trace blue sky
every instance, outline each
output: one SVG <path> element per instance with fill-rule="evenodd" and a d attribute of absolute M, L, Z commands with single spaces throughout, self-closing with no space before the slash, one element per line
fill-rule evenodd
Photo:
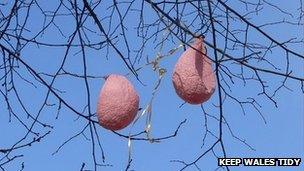
<path fill-rule="evenodd" d="M 299 82 L 288 80 L 287 85 L 292 91 L 286 90 L 280 91 L 275 98 L 279 107 L 275 108 L 273 104 L 264 97 L 255 94 L 261 90 L 259 84 L 254 83 L 243 86 L 242 81 L 237 81 L 232 86 L 233 94 L 240 98 L 254 95 L 262 106 L 261 110 L 267 122 L 265 125 L 258 113 L 250 106 L 246 107 L 246 115 L 243 115 L 239 106 L 230 100 L 224 101 L 224 115 L 234 133 L 255 148 L 256 151 L 251 150 L 231 136 L 226 125 L 223 138 L 228 157 L 299 157 L 304 158 L 304 96 L 301 92 Z M 184 50 L 180 49 L 174 54 L 161 61 L 160 66 L 167 70 L 158 92 L 153 102 L 152 137 L 160 137 L 172 134 L 181 121 L 188 119 L 176 137 L 157 143 L 152 143 L 141 141 L 132 141 L 132 170 L 178 170 L 183 166 L 179 163 L 169 162 L 173 160 L 182 160 L 186 162 L 191 162 L 213 143 L 215 139 L 208 134 L 206 144 L 202 147 L 205 130 L 204 123 L 204 117 L 200 105 L 194 105 L 186 104 L 179 108 L 183 101 L 176 95 L 171 80 L 173 68 L 178 58 Z M 54 96 L 50 96 L 48 103 L 57 105 L 44 108 L 41 115 L 40 119 L 54 127 L 46 138 L 30 147 L 15 151 L 13 154 L 24 154 L 23 158 L 19 159 L 8 167 L 8 170 L 15 170 L 21 167 L 21 163 L 25 162 L 25 171 L 52 170 L 79 170 L 82 163 L 86 163 L 86 169 L 93 169 L 91 140 L 89 140 L 89 130 L 85 131 L 85 136 L 79 136 L 67 144 L 56 154 L 52 155 L 63 142 L 81 130 L 88 122 L 80 118 L 65 107 L 62 107 L 57 120 L 56 116 L 58 101 Z M 98 131 L 106 158 L 106 164 L 113 165 L 109 167 L 101 167 L 100 170 L 115 171 L 124 169 L 127 163 L 128 157 L 127 139 L 122 138 L 98 126 Z M 52 74 L 56 71 L 66 49 L 60 48 L 39 47 L 29 44 L 22 52 L 22 58 L 32 67 L 38 71 Z M 114 51 L 109 51 L 109 59 L 105 58 L 105 50 L 95 50 L 87 49 L 88 75 L 102 76 L 112 73 L 125 74 L 129 72 Z M 59 94 L 74 107 L 81 112 L 86 104 L 86 94 L 84 80 L 66 76 L 59 76 L 54 83 L 55 87 L 65 92 Z M 1 97 L 0 120 L 0 148 L 10 146 L 24 135 L 26 131 L 14 118 L 9 124 L 5 101 Z M 36 81 L 37 89 L 16 77 L 16 87 L 30 112 L 36 113 L 43 102 L 47 89 Z M 140 79 L 148 86 L 143 86 L 131 74 L 127 77 L 134 85 L 140 96 L 140 105 L 143 109 L 149 102 L 153 88 L 157 80 L 157 76 L 150 66 L 139 71 Z M 280 41 L 287 40 L 291 37 L 303 37 L 303 28 L 280 25 L 278 26 L 264 27 L 272 36 Z M 72 48 L 64 68 L 71 73 L 83 74 L 82 57 L 78 48 Z M 91 110 L 95 111 L 99 92 L 105 80 L 101 79 L 89 79 L 89 85 L 91 93 Z M 52 25 L 39 40 L 50 43 L 67 41 L 58 32 L 57 28 Z M 213 170 L 217 168 L 217 160 L 211 152 L 197 163 L 202 170 Z M 274 21 L 279 17 L 274 10 L 265 8 L 265 13 L 255 17 L 252 21 L 260 25 L 266 22 Z M 132 11 L 125 23 L 129 29 L 128 39 L 132 40 L 131 47 L 136 47 L 138 39 L 134 38 L 136 31 L 132 29 L 137 23 L 133 18 L 138 16 Z M 40 28 L 43 20 L 38 10 L 33 8 L 30 24 L 31 33 L 24 33 L 29 36 Z M 218 117 L 218 92 L 215 92 L 211 99 L 203 105 L 207 112 Z M 62 31 L 68 35 L 74 28 L 75 23 L 67 17 L 59 17 L 55 22 L 62 26 Z M 303 164 L 298 168 L 235 167 L 230 169 L 238 171 L 249 170 L 256 171 L 263 170 L 303 170 Z M 303 61 L 291 56 L 291 67 L 295 75 L 303 78 Z M 283 66 L 284 52 L 277 48 L 267 57 L 279 66 Z M 283 79 L 266 73 L 263 78 L 268 81 L 269 89 L 273 89 Z M 31 123 L 18 105 L 15 96 L 8 100 L 15 106 L 16 113 L 29 124 Z M 144 54 L 152 59 L 159 53 L 152 43 L 147 46 Z M 214 134 L 218 135 L 218 126 L 217 121 L 208 118 L 208 127 Z M 253 30 L 249 36 L 252 41 L 270 43 Z M 297 8 L 297 3 L 288 3 L 282 0 L 278 4 L 288 11 Z M 134 126 L 134 133 L 143 130 L 145 125 L 145 116 Z M 26 78 L 34 80 L 27 72 L 24 67 L 19 67 L 19 71 Z M 303 45 L 292 45 L 291 48 L 298 52 L 303 54 Z M 171 43 L 164 48 L 164 53 L 179 45 Z M 154 19 L 155 13 L 151 10 L 147 10 L 147 19 Z M 52 8 L 57 3 L 45 2 L 42 6 Z M 96 9 L 96 14 L 104 15 L 105 11 L 101 7 Z M 238 11 L 244 11 L 244 7 L 231 4 Z M 128 134 L 131 127 L 127 127 L 119 133 Z M 236 66 L 227 64 L 234 72 L 239 72 Z M 42 133 L 49 131 L 37 126 L 36 130 Z M 221 149 L 217 145 L 214 153 L 221 155 Z M 210 32 L 206 36 L 207 41 L 211 42 L 212 38 Z M 238 51 L 231 51 L 232 56 L 243 53 Z M 97 160 L 101 161 L 101 153 L 97 150 Z M 99 41 L 98 37 L 92 37 L 92 42 Z M 211 49 L 208 49 L 211 58 L 214 58 Z M 143 65 L 145 61 L 143 59 L 136 67 Z M 43 75 L 44 80 L 50 81 L 49 77 Z M 92 20 L 87 21 L 93 27 Z M 189 171 L 196 170 L 194 166 Z M 262 68 L 264 65 L 256 64 Z M 244 25 L 239 26 L 244 29 Z"/>

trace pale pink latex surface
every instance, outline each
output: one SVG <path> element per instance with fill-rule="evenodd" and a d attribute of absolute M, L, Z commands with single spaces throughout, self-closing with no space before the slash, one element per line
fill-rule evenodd
<path fill-rule="evenodd" d="M 211 61 L 203 54 L 206 54 L 205 48 L 203 48 L 203 38 L 197 38 L 192 46 L 193 48 L 189 47 L 181 56 L 175 66 L 173 74 L 173 79 L 172 77 L 174 87 L 178 96 L 188 103 L 193 104 L 198 104 L 202 103 L 206 101 L 210 98 L 214 91 L 216 85 L 215 76 L 212 69 Z M 194 50 L 197 49 L 198 51 Z"/>
<path fill-rule="evenodd" d="M 97 106 L 97 112 L 99 123 L 104 128 L 111 130 L 119 130 L 124 128 L 130 124 L 134 119 L 137 113 L 139 106 L 139 97 L 133 86 L 125 77 L 120 75 L 112 74 L 107 79 L 101 90 Z"/>

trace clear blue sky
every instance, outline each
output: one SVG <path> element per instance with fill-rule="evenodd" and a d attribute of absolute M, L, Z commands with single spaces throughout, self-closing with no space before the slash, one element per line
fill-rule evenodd
<path fill-rule="evenodd" d="M 279 92 L 275 98 L 279 107 L 275 108 L 270 101 L 255 94 L 261 87 L 257 84 L 249 84 L 245 88 L 239 80 L 232 87 L 234 95 L 241 98 L 254 94 L 262 106 L 261 110 L 266 119 L 266 125 L 257 112 L 250 105 L 246 109 L 246 116 L 243 115 L 239 106 L 230 100 L 225 101 L 224 108 L 224 115 L 236 135 L 254 147 L 256 151 L 251 150 L 235 139 L 231 137 L 227 127 L 224 127 L 224 136 L 223 140 L 229 157 L 299 157 L 304 158 L 304 98 L 298 82 L 289 80 L 286 85 L 294 91 L 283 90 Z M 178 170 L 183 166 L 179 163 L 173 163 L 169 160 L 183 160 L 190 163 L 205 150 L 214 140 L 213 136 L 208 135 L 205 146 L 201 149 L 203 136 L 205 132 L 204 121 L 204 116 L 199 105 L 193 105 L 185 104 L 182 108 L 178 108 L 183 102 L 175 93 L 171 80 L 173 68 L 182 52 L 181 48 L 177 53 L 161 61 L 161 67 L 166 68 L 167 72 L 153 103 L 152 130 L 152 137 L 159 137 L 172 134 L 181 121 L 188 119 L 176 137 L 157 143 L 138 141 L 132 141 L 132 168 L 139 171 L 170 170 Z M 58 102 L 54 96 L 50 96 L 48 103 L 56 103 L 57 105 L 52 107 L 47 107 L 42 111 L 41 120 L 54 126 L 51 133 L 39 143 L 35 143 L 32 147 L 16 151 L 12 154 L 24 154 L 24 157 L 11 164 L 8 170 L 15 170 L 21 167 L 21 163 L 24 161 L 26 171 L 54 170 L 61 171 L 79 170 L 83 161 L 87 165 L 86 169 L 93 169 L 91 142 L 81 135 L 64 146 L 57 154 L 51 155 L 63 142 L 81 130 L 87 122 L 80 118 L 65 107 L 61 109 L 58 120 L 56 117 Z M 106 157 L 106 164 L 114 165 L 110 167 L 103 167 L 99 170 L 115 171 L 124 169 L 127 163 L 128 155 L 127 140 L 99 127 L 98 131 Z M 66 49 L 60 48 L 39 47 L 29 44 L 22 52 L 22 58 L 38 71 L 52 73 L 56 71 Z M 105 50 L 95 50 L 87 49 L 88 75 L 102 76 L 112 73 L 125 74 L 129 72 L 115 52 L 109 51 L 109 59 L 105 58 Z M 55 87 L 66 92 L 61 94 L 63 98 L 79 111 L 82 111 L 86 102 L 86 94 L 84 80 L 60 75 L 55 82 Z M 0 148 L 9 147 L 27 131 L 15 119 L 9 124 L 5 101 L 1 97 L 0 120 Z M 16 87 L 31 112 L 36 113 L 45 97 L 46 88 L 36 82 L 37 89 L 16 77 Z M 134 85 L 140 96 L 140 106 L 144 108 L 148 104 L 154 86 L 157 80 L 157 76 L 149 66 L 139 72 L 140 78 L 147 86 L 143 86 L 131 75 L 127 77 Z M 289 38 L 303 36 L 303 29 L 279 25 L 265 28 L 272 36 L 280 41 L 285 41 Z M 65 69 L 70 72 L 79 74 L 83 72 L 81 54 L 77 53 L 80 49 L 72 48 L 67 60 Z M 91 110 L 95 111 L 99 91 L 104 83 L 104 79 L 89 79 L 91 94 Z M 52 43 L 65 41 L 54 26 L 51 26 L 39 40 Z M 278 19 L 275 10 L 265 8 L 263 15 L 256 16 L 252 21 L 258 25 Z M 217 169 L 217 159 L 210 153 L 197 163 L 200 168 L 207 171 Z M 33 9 L 30 18 L 32 33 L 24 33 L 29 37 L 44 24 L 38 9 Z M 125 22 L 129 29 L 128 38 L 132 41 L 131 47 L 136 47 L 137 39 L 133 39 L 136 33 L 133 29 L 137 22 L 133 18 L 139 16 L 132 11 Z M 64 26 L 63 33 L 70 34 L 74 29 L 74 22 L 68 17 L 60 17 L 55 20 L 58 25 Z M 254 171 L 275 170 L 304 170 L 304 164 L 297 168 L 272 168 L 256 167 L 250 168 L 236 167 L 231 169 L 237 171 L 250 170 Z M 217 91 L 210 100 L 204 104 L 204 108 L 212 115 L 218 116 L 218 109 L 213 106 L 218 104 Z M 290 56 L 292 69 L 294 74 L 303 78 L 303 61 L 297 60 Z M 272 54 L 268 54 L 270 59 L 280 66 L 283 65 L 284 53 L 277 48 Z M 288 11 L 297 8 L 295 1 L 282 1 L 276 2 Z M 262 75 L 269 82 L 270 90 L 283 79 L 269 75 Z M 156 55 L 158 51 L 152 45 L 146 48 L 145 54 L 152 60 Z M 218 135 L 217 121 L 208 118 L 209 125 L 214 134 Z M 134 132 L 143 131 L 145 120 L 144 116 L 134 128 Z M 259 34 L 253 32 L 249 36 L 252 41 L 260 42 L 265 41 Z M 40 4 L 44 7 L 56 7 L 56 3 L 48 1 Z M 303 54 L 303 45 L 291 46 L 295 51 Z M 20 107 L 16 107 L 16 113 L 26 120 L 26 116 Z M 155 18 L 155 13 L 147 9 L 146 19 Z M 22 66 L 19 70 L 27 78 L 33 79 Z M 244 6 L 234 5 L 235 10 L 244 12 Z M 168 44 L 164 51 L 174 48 L 178 44 Z M 96 13 L 100 16 L 105 13 L 101 8 L 97 8 Z M 18 106 L 16 97 L 9 99 L 12 104 Z M 210 43 L 212 38 L 209 32 L 205 37 Z M 96 155 L 98 160 L 101 161 L 101 154 L 99 150 Z M 128 134 L 129 127 L 121 131 L 121 133 Z M 44 132 L 48 130 L 37 127 L 37 131 Z M 221 150 L 217 147 L 215 152 L 221 155 Z M 209 49 L 210 57 L 214 59 L 211 49 Z M 136 64 L 137 68 L 146 61 L 142 60 L 140 64 Z M 94 37 L 92 41 L 99 41 L 99 37 Z M 50 81 L 50 77 L 42 76 L 46 80 Z M 232 55 L 240 54 L 242 52 L 236 51 Z M 89 129 L 84 134 L 89 137 Z M 91 26 L 97 29 L 90 19 Z M 189 171 L 196 170 L 192 166 Z M 32 122 L 27 120 L 28 125 Z"/>

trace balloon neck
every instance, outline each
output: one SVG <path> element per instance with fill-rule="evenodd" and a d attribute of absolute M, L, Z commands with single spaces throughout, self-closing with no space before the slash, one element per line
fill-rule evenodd
<path fill-rule="evenodd" d="M 200 38 L 205 39 L 205 35 L 203 34 L 198 34 L 200 35 L 196 35 L 195 38 Z"/>
<path fill-rule="evenodd" d="M 108 80 L 106 79 L 110 76 L 108 75 L 106 75 L 101 77 L 105 80 Z"/>

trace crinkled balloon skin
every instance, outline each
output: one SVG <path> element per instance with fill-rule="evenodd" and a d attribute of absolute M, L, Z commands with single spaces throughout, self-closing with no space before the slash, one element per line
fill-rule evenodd
<path fill-rule="evenodd" d="M 97 106 L 97 113 L 99 124 L 103 127 L 110 130 L 119 130 L 124 128 L 128 126 L 134 119 L 138 111 L 139 107 L 139 97 L 133 86 L 124 76 L 114 74 L 110 74 L 106 80 L 101 90 Z"/>
<path fill-rule="evenodd" d="M 216 85 L 216 81 L 214 73 L 212 69 L 212 64 L 210 60 L 206 56 L 206 52 L 204 47 L 203 49 L 203 38 L 196 38 L 196 39 L 193 45 L 190 45 L 194 48 L 189 47 L 181 56 L 178 60 L 175 66 L 173 73 L 172 79 L 175 90 L 179 97 L 188 103 L 193 104 L 200 104 L 207 101 L 211 97 L 214 92 Z"/>

